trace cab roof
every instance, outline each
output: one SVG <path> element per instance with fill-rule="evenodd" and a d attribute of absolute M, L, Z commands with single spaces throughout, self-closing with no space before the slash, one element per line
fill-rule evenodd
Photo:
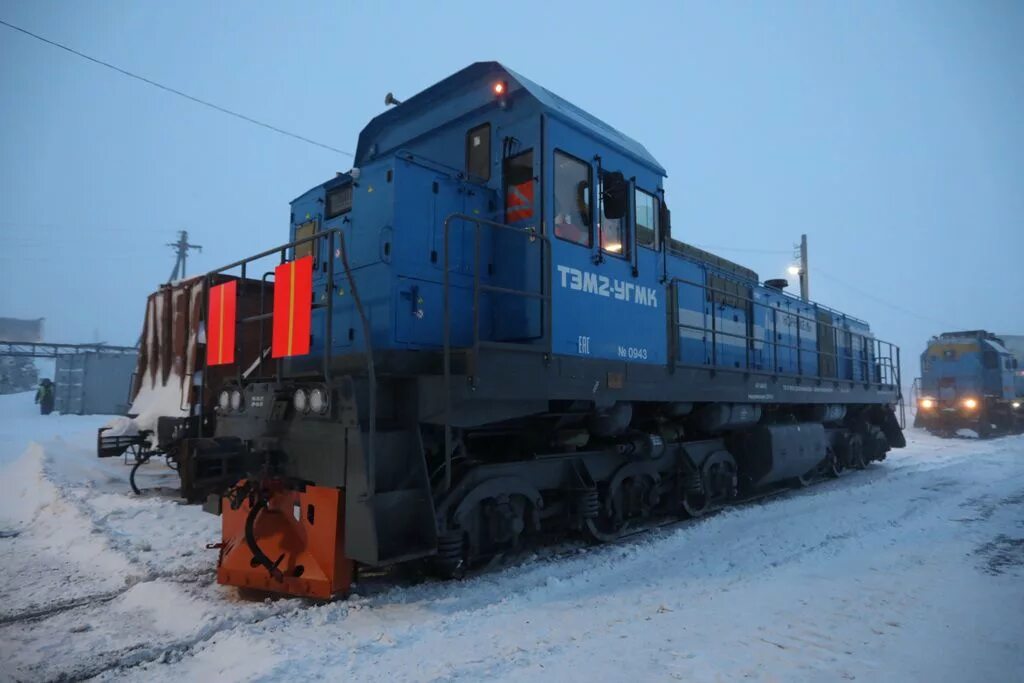
<path fill-rule="evenodd" d="M 663 176 L 667 172 L 642 144 L 552 92 L 495 61 L 475 63 L 433 85 L 373 118 L 360 133 L 356 156 L 356 164 L 361 165 L 374 156 L 407 143 L 407 139 L 392 145 L 382 144 L 385 132 L 420 118 L 431 129 L 439 127 L 468 113 L 466 107 L 474 104 L 474 98 L 464 101 L 457 97 L 489 80 L 498 79 L 508 81 L 509 94 L 522 89 L 547 113 L 552 114 L 584 132 L 588 133 L 626 154 Z M 477 106 L 490 102 L 491 93 L 482 90 Z M 446 102 L 461 103 L 448 107 L 443 106 Z M 382 148 L 374 151 L 375 144 Z"/>

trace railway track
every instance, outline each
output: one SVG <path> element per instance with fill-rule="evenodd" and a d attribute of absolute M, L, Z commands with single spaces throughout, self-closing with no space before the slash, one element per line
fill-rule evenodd
<path fill-rule="evenodd" d="M 206 578 L 212 578 L 214 574 L 213 569 L 200 571 L 192 570 L 176 572 L 155 573 L 127 580 L 125 586 L 114 590 L 96 593 L 12 613 L 0 614 L 0 627 L 44 619 L 73 610 L 109 602 L 121 596 L 139 584 L 160 580 L 178 583 L 196 583 Z"/>
<path fill-rule="evenodd" d="M 116 671 L 127 672 L 149 665 L 182 658 L 214 637 L 242 626 L 250 626 L 305 609 L 314 603 L 307 601 L 284 600 L 277 604 L 257 605 L 257 612 L 247 611 L 243 614 L 227 612 L 185 637 L 167 640 L 137 642 L 73 662 L 71 667 L 49 672 L 39 672 L 41 680 L 80 681 Z M 730 505 L 718 506 L 699 518 L 669 518 L 629 528 L 612 542 L 596 545 L 584 540 L 574 540 L 551 544 L 545 538 L 516 553 L 497 556 L 490 562 L 467 573 L 465 578 L 474 578 L 496 573 L 524 563 L 556 563 L 583 553 L 599 552 L 602 548 L 631 545 L 646 536 L 692 525 L 708 519 L 729 508 L 752 506 L 799 492 L 799 488 L 783 488 L 747 497 Z M 97 607 L 116 599 L 141 583 L 160 580 L 189 584 L 212 582 L 214 575 L 212 569 L 207 571 L 190 570 L 169 572 L 152 572 L 134 579 L 119 589 L 85 596 L 37 608 L 0 616 L 0 627 L 34 624 L 77 610 Z M 365 576 L 359 583 L 359 593 L 373 602 L 393 589 L 412 584 L 432 583 L 440 585 L 449 581 L 395 575 L 394 570 Z"/>

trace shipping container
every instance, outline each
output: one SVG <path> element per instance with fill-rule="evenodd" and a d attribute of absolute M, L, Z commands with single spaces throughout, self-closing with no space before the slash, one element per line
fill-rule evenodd
<path fill-rule="evenodd" d="M 98 353 L 85 352 L 57 356 L 55 382 L 56 386 L 55 409 L 62 414 L 100 414 L 121 415 L 127 411 L 132 378 L 138 359 L 138 353 Z"/>

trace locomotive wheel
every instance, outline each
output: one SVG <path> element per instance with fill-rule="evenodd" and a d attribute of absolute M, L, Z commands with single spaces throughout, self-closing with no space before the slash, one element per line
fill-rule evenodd
<path fill-rule="evenodd" d="M 682 509 L 688 515 L 694 518 L 701 517 L 711 509 L 713 503 L 729 500 L 737 495 L 737 469 L 735 461 L 727 451 L 716 451 L 704 461 L 698 476 L 694 479 L 690 490 L 686 491 L 682 498 Z"/>
<path fill-rule="evenodd" d="M 443 579 L 460 579 L 465 576 L 468 564 L 467 549 L 464 534 L 460 529 L 444 531 L 438 537 L 438 552 L 429 566 L 433 573 Z"/>
<path fill-rule="evenodd" d="M 616 540 L 628 529 L 628 523 L 623 519 L 622 510 L 622 494 L 620 486 L 616 486 L 614 490 L 606 490 L 596 517 L 585 519 L 585 534 L 596 543 L 608 543 Z"/>
<path fill-rule="evenodd" d="M 586 520 L 585 529 L 587 536 L 596 543 L 610 543 L 620 538 L 627 529 L 629 525 L 622 521 L 605 517 L 602 515 L 597 518 Z"/>
<path fill-rule="evenodd" d="M 460 531 L 464 549 L 463 564 L 471 567 L 492 559 L 507 551 L 519 549 L 523 535 L 540 531 L 539 512 L 544 503 L 540 493 L 526 482 L 513 477 L 499 477 L 482 481 L 463 496 L 451 514 L 449 528 Z M 454 557 L 459 541 L 454 535 L 449 539 L 447 535 L 438 541 L 444 541 L 449 550 L 448 554 Z"/>
<path fill-rule="evenodd" d="M 676 477 L 680 489 L 679 496 L 681 513 L 691 518 L 702 517 L 710 507 L 710 498 L 707 493 L 703 474 L 700 469 L 686 468 L 677 472 Z"/>
<path fill-rule="evenodd" d="M 704 466 L 704 479 L 707 493 L 711 501 L 724 501 L 734 498 L 737 494 L 737 468 L 735 460 L 727 451 L 716 451 L 706 460 Z"/>
<path fill-rule="evenodd" d="M 703 493 L 686 493 L 682 499 L 682 508 L 686 515 L 692 518 L 698 518 L 706 514 L 710 507 L 710 501 L 708 496 Z"/>
<path fill-rule="evenodd" d="M 837 452 L 833 449 L 829 447 L 825 465 L 827 475 L 832 478 L 838 478 L 844 469 L 842 460 Z"/>
<path fill-rule="evenodd" d="M 585 527 L 588 536 L 598 542 L 604 543 L 616 540 L 628 529 L 632 520 L 649 518 L 660 502 L 658 487 L 661 477 L 649 462 L 633 462 L 621 466 L 603 489 L 597 516 L 586 520 Z"/>
<path fill-rule="evenodd" d="M 987 439 L 994 436 L 994 432 L 990 417 L 987 413 L 983 411 L 979 418 L 978 424 L 976 430 L 979 439 Z"/>
<path fill-rule="evenodd" d="M 863 437 L 859 434 L 855 433 L 850 436 L 847 441 L 847 463 L 852 469 L 862 470 L 866 468 L 867 464 L 864 448 L 864 442 Z"/>

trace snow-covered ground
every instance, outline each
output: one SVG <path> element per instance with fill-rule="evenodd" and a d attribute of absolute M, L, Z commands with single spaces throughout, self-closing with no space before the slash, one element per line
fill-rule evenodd
<path fill-rule="evenodd" d="M 97 677 L 101 680 L 481 680 L 763 680 L 1020 681 L 1024 672 L 1024 438 L 942 440 L 909 429 L 910 446 L 864 472 L 690 523 L 655 530 L 616 545 L 562 552 L 459 582 L 365 586 L 350 600 L 318 605 L 294 599 L 247 601 L 212 580 L 216 554 L 204 544 L 218 540 L 218 519 L 160 494 L 133 497 L 127 485 L 128 468 L 120 461 L 94 457 L 95 430 L 106 417 L 39 416 L 25 393 L 0 399 L 0 679 L 32 681 Z M 175 475 L 157 463 L 142 469 L 146 486 L 171 485 Z"/>

